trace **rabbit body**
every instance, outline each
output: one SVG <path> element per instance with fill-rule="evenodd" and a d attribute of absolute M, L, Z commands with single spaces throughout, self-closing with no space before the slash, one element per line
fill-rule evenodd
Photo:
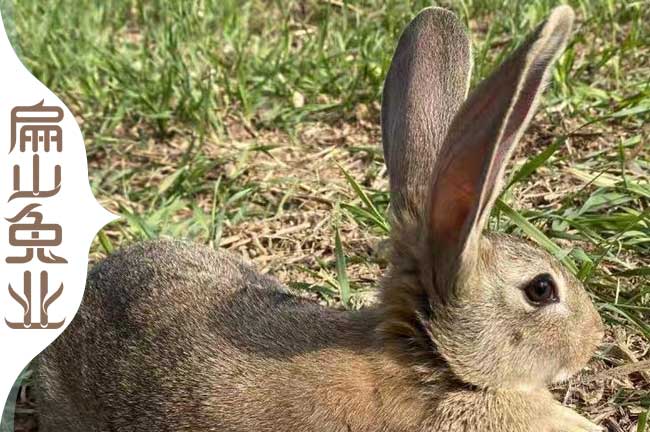
<path fill-rule="evenodd" d="M 463 431 L 468 423 L 475 430 L 529 431 L 532 418 L 518 415 L 552 402 L 546 390 L 525 395 L 518 391 L 478 391 L 465 387 L 432 355 L 432 361 L 419 363 L 387 353 L 377 332 L 380 314 L 376 307 L 357 312 L 335 310 L 293 295 L 273 278 L 258 273 L 229 254 L 172 240 L 140 243 L 105 259 L 90 272 L 82 306 L 64 336 L 53 343 L 39 360 L 37 381 L 41 388 L 40 422 L 42 432 L 169 431 L 261 431 L 332 432 Z M 506 419 L 499 406 L 509 406 L 511 428 L 501 428 Z"/>
<path fill-rule="evenodd" d="M 291 295 L 272 278 L 257 273 L 225 252 L 217 252 L 178 242 L 156 241 L 136 245 L 106 259 L 90 272 L 82 306 L 64 337 L 56 341 L 40 359 L 38 381 L 43 388 L 43 400 L 52 402 L 41 408 L 44 431 L 175 431 L 322 430 L 324 418 L 313 412 L 312 417 L 300 416 L 323 403 L 313 394 L 320 381 L 329 379 L 320 372 L 331 370 L 333 379 L 355 375 L 363 387 L 363 372 L 371 374 L 371 364 L 360 351 L 370 352 L 368 321 L 358 320 L 351 314 L 326 308 Z M 332 404 L 346 395 L 331 393 Z M 81 364 L 82 368 L 66 368 L 72 364 Z"/>
<path fill-rule="evenodd" d="M 82 306 L 67 330 L 38 359 L 37 378 L 41 432 L 162 432 L 170 431 L 268 432 L 565 432 L 596 431 L 600 428 L 554 400 L 545 386 L 570 376 L 586 364 L 602 337 L 602 322 L 581 283 L 549 254 L 520 239 L 506 235 L 482 233 L 503 181 L 505 167 L 519 138 L 531 118 L 550 69 L 569 37 L 573 16 L 570 7 L 558 7 L 500 67 L 468 95 L 471 64 L 470 42 L 461 23 L 452 13 L 438 8 L 425 9 L 410 23 L 400 39 L 385 82 L 382 105 L 382 139 L 390 180 L 392 217 L 392 262 L 382 281 L 378 305 L 356 312 L 330 309 L 292 294 L 272 277 L 261 275 L 229 254 L 179 242 L 161 241 L 138 244 L 107 258 L 90 272 Z"/>

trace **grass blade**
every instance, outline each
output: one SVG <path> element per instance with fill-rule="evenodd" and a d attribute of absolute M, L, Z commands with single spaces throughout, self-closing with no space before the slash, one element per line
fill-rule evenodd
<path fill-rule="evenodd" d="M 347 181 L 366 207 L 368 212 L 372 215 L 372 220 L 375 221 L 377 227 L 381 229 L 384 233 L 388 233 L 390 229 L 388 222 L 384 216 L 376 207 L 361 187 L 356 181 L 343 167 L 339 166 Z"/>
<path fill-rule="evenodd" d="M 539 167 L 545 163 L 564 143 L 565 139 L 557 139 L 541 153 L 528 161 L 513 175 L 504 190 L 508 190 L 512 185 L 519 182 L 528 177 Z"/>
<path fill-rule="evenodd" d="M 347 272 L 346 258 L 343 250 L 338 227 L 335 227 L 335 247 L 336 265 L 338 285 L 342 303 L 347 307 L 350 307 L 350 287 Z"/>
<path fill-rule="evenodd" d="M 113 253 L 114 249 L 112 243 L 106 234 L 103 229 L 99 231 L 98 235 L 98 239 L 101 245 L 105 252 L 109 255 Z"/>
<path fill-rule="evenodd" d="M 574 274 L 578 274 L 578 269 L 574 262 L 568 257 L 566 252 L 556 244 L 540 230 L 531 223 L 522 215 L 500 199 L 497 199 L 495 207 L 505 215 L 527 235 L 534 241 L 563 262 Z"/>
<path fill-rule="evenodd" d="M 650 414 L 650 410 L 644 412 L 639 415 L 639 419 L 637 427 L 637 432 L 646 432 L 647 430 L 647 421 L 648 417 Z"/>

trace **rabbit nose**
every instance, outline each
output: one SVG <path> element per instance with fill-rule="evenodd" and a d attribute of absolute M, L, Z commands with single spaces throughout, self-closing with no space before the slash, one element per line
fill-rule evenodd
<path fill-rule="evenodd" d="M 592 309 L 592 325 L 594 337 L 597 339 L 597 343 L 598 345 L 605 335 L 605 327 L 603 321 L 594 306 Z"/>
<path fill-rule="evenodd" d="M 599 341 L 603 339 L 605 335 L 605 327 L 599 315 L 597 313 L 596 321 L 597 319 L 597 334 Z"/>

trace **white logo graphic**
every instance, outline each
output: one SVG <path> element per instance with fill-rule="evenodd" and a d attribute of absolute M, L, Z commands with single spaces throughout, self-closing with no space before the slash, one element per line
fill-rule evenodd
<path fill-rule="evenodd" d="M 74 117 L 62 102 L 21 64 L 10 43 L 3 22 L 0 26 L 0 56 L 2 63 L 0 70 L 0 169 L 0 348 L 0 402 L 6 402 L 12 385 L 22 370 L 38 353 L 55 340 L 72 320 L 82 300 L 87 270 L 89 246 L 97 231 L 116 217 L 100 206 L 93 197 L 88 180 L 86 154 L 81 132 Z"/>

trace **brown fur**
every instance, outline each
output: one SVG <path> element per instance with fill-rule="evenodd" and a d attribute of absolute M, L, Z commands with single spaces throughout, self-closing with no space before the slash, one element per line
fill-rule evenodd
<path fill-rule="evenodd" d="M 431 351 L 427 352 L 404 338 L 401 351 L 386 350 L 377 328 L 382 320 L 377 308 L 352 313 L 333 310 L 288 294 L 274 279 L 259 274 L 226 253 L 179 242 L 161 241 L 137 244 L 106 259 L 91 271 L 83 304 L 71 327 L 40 357 L 37 379 L 42 392 L 39 407 L 43 432 L 144 431 L 432 431 L 499 430 L 506 421 L 513 425 L 507 431 L 533 431 L 531 413 L 550 414 L 539 409 L 541 403 L 552 404 L 549 394 L 541 388 L 530 392 L 530 397 L 515 389 L 480 389 L 458 380 Z"/>
<path fill-rule="evenodd" d="M 384 105 L 384 143 L 394 203 L 393 250 L 391 266 L 381 283 L 381 301 L 377 306 L 356 312 L 333 310 L 294 295 L 270 276 L 262 275 L 229 254 L 180 242 L 158 241 L 134 245 L 103 260 L 89 274 L 86 292 L 79 312 L 65 333 L 40 356 L 36 371 L 42 432 L 182 431 L 257 432 L 457 432 L 466 431 L 545 432 L 594 431 L 598 427 L 553 400 L 545 385 L 569 376 L 585 364 L 603 334 L 600 319 L 581 284 L 546 253 L 521 240 L 503 235 L 480 235 L 502 177 L 504 166 L 521 131 L 526 125 L 549 68 L 567 38 L 573 16 L 567 8 L 558 8 L 508 63 L 516 79 L 509 87 L 499 80 L 498 74 L 474 92 L 464 104 L 469 64 L 469 45 L 458 21 L 448 12 L 436 8 L 423 11 L 404 32 L 387 78 Z M 549 273 L 556 282 L 560 301 L 539 308 L 527 302 L 522 287 L 538 274 Z M 487 102 L 501 108 L 485 114 L 464 133 L 459 119 Z M 442 170 L 451 170 L 443 179 L 437 174 Z M 462 161 L 460 172 L 449 169 Z M 458 230 L 440 229 L 450 223 Z M 447 204 L 454 208 L 446 214 L 442 211 Z M 447 66 L 435 61 L 447 58 Z"/>

